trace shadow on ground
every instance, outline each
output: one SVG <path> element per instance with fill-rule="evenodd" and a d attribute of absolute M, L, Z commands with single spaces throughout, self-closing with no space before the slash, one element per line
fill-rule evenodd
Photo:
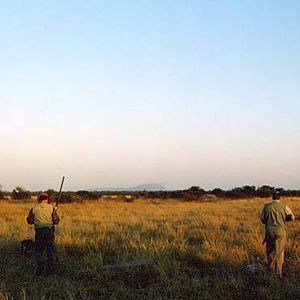
<path fill-rule="evenodd" d="M 223 299 L 300 299 L 299 280 L 299 273 L 294 273 L 280 280 L 265 271 L 262 265 L 256 270 L 250 270 L 244 265 L 238 263 L 234 265 L 224 261 L 209 261 L 201 260 L 191 253 L 184 253 L 176 249 L 168 249 L 162 253 L 158 252 L 150 253 L 148 257 L 137 257 L 137 249 L 130 247 L 126 241 L 119 241 L 117 247 L 108 246 L 101 249 L 88 245 L 58 245 L 58 275 L 49 277 L 34 277 L 35 266 L 32 258 L 22 258 L 19 251 L 20 241 L 3 237 L 0 237 L 0 262 L 1 266 L 0 279 L 0 299 L 86 299 Z M 141 259 L 149 259 L 149 264 L 126 266 L 122 266 L 123 261 L 132 262 Z M 102 268 L 108 265 L 117 266 L 109 269 Z"/>

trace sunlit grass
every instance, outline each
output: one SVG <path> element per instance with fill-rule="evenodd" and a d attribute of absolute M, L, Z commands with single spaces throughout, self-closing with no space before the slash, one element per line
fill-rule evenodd
<path fill-rule="evenodd" d="M 263 227 L 258 218 L 259 212 L 265 200 L 258 199 L 246 200 L 229 200 L 213 202 L 184 202 L 168 200 L 151 201 L 146 199 L 128 203 L 109 200 L 102 200 L 82 203 L 62 204 L 59 209 L 61 222 L 56 231 L 56 240 L 59 261 L 57 277 L 38 280 L 34 277 L 34 263 L 30 260 L 25 260 L 18 256 L 18 248 L 20 240 L 34 237 L 33 227 L 26 225 L 26 216 L 33 202 L 0 202 L 1 225 L 0 229 L 1 263 L 0 299 L 162 299 L 220 299 L 231 299 L 235 297 L 263 299 L 286 299 L 300 297 L 299 285 L 300 267 L 299 252 L 300 238 L 298 221 L 288 225 L 289 241 L 284 269 L 286 276 L 281 282 L 264 271 L 265 259 L 263 241 Z M 103 271 L 103 266 L 142 258 L 154 261 L 152 265 Z M 300 209 L 299 199 L 285 199 L 298 216 Z M 247 265 L 256 265 L 258 272 L 253 274 L 248 271 Z"/>

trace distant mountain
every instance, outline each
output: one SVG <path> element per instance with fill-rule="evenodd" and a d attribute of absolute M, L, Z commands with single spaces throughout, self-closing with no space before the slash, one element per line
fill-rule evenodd
<path fill-rule="evenodd" d="M 90 191 L 114 191 L 118 192 L 122 191 L 126 191 L 130 192 L 135 191 L 145 191 L 143 190 L 150 191 L 154 191 L 165 190 L 165 188 L 163 185 L 159 184 L 144 184 L 140 185 L 132 187 L 123 187 L 125 188 L 119 187 L 114 187 L 100 188 L 90 189 Z"/>
<path fill-rule="evenodd" d="M 137 185 L 139 186 L 129 188 L 130 191 L 144 191 L 142 190 L 151 191 L 156 191 L 163 190 L 166 188 L 163 185 L 159 184 L 143 184 L 141 185 Z"/>

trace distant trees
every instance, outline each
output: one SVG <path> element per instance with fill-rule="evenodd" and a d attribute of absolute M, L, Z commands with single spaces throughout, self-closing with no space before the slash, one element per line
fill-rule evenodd
<path fill-rule="evenodd" d="M 259 187 L 256 187 L 252 185 L 244 185 L 246 186 L 236 187 L 229 190 L 224 190 L 220 188 L 216 188 L 207 191 L 197 186 L 192 186 L 188 189 L 176 190 L 170 190 L 150 191 L 146 190 L 142 191 L 92 191 L 84 190 L 63 192 L 60 202 L 65 203 L 79 202 L 88 200 L 105 199 L 116 199 L 119 201 L 123 201 L 130 202 L 136 199 L 142 198 L 157 199 L 176 199 L 180 201 L 205 201 L 212 198 L 212 197 L 222 199 L 244 199 L 257 197 L 258 198 L 268 198 L 275 192 L 279 193 L 283 196 L 290 197 L 300 197 L 300 190 L 286 190 L 282 188 L 277 188 L 267 185 L 263 185 Z M 27 199 L 33 196 L 39 195 L 42 191 L 37 191 L 31 192 L 20 186 L 18 186 L 11 192 L 2 191 L 2 187 L 0 184 L 0 199 L 10 196 L 13 199 L 18 200 Z M 50 188 L 47 192 L 51 197 L 54 202 L 58 196 L 58 192 Z"/>
<path fill-rule="evenodd" d="M 253 186 L 245 185 L 247 186 L 243 186 L 242 189 L 243 193 L 244 193 L 249 196 L 252 197 L 254 197 L 256 194 L 256 188 L 257 187 Z"/>
<path fill-rule="evenodd" d="M 78 197 L 88 200 L 97 199 L 101 197 L 101 195 L 99 193 L 95 192 L 88 191 L 84 190 L 79 190 L 81 191 L 77 191 L 76 194 Z"/>
<path fill-rule="evenodd" d="M 247 186 L 240 187 L 236 187 L 230 190 L 225 192 L 227 198 L 233 198 L 237 199 L 242 198 L 251 198 L 256 196 L 256 188 L 257 187 L 253 186 L 245 185 Z"/>
<path fill-rule="evenodd" d="M 267 185 L 264 185 L 260 187 L 257 190 L 257 196 L 260 197 L 264 198 L 266 197 L 270 197 L 276 190 L 275 188 Z"/>
<path fill-rule="evenodd" d="M 13 199 L 17 200 L 21 200 L 30 198 L 31 194 L 30 191 L 28 191 L 24 188 L 20 186 L 17 186 L 14 190 L 13 188 L 12 197 Z"/>
<path fill-rule="evenodd" d="M 217 197 L 225 197 L 226 195 L 226 191 L 222 190 L 224 189 L 218 188 L 216 188 L 212 190 L 211 193 L 212 194 L 216 196 Z"/>

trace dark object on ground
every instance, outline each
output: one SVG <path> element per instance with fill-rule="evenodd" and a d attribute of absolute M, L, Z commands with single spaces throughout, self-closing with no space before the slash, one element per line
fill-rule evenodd
<path fill-rule="evenodd" d="M 26 258 L 32 257 L 34 253 L 35 245 L 34 241 L 30 239 L 25 239 L 27 240 L 22 240 L 20 243 L 20 251 L 21 255 L 23 258 L 28 257 Z"/>
<path fill-rule="evenodd" d="M 125 268 L 136 267 L 153 265 L 154 264 L 154 260 L 151 258 L 140 258 L 142 259 L 138 259 L 126 262 L 122 262 L 117 264 L 111 264 L 105 265 L 100 268 L 103 270 L 109 270 Z"/>

